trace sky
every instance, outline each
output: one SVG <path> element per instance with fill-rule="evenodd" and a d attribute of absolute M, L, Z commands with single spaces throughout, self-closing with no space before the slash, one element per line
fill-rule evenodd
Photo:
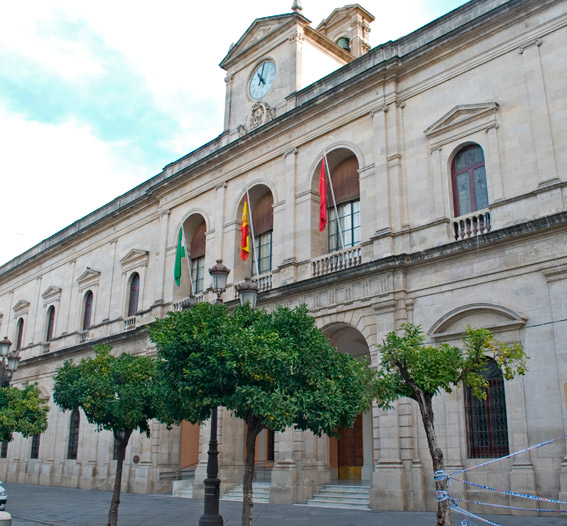
<path fill-rule="evenodd" d="M 21 253 L 161 171 L 164 166 L 218 136 L 223 130 L 225 86 L 223 70 L 218 66 L 232 43 L 236 42 L 256 18 L 291 12 L 292 0 L 218 0 L 215 4 L 193 0 L 163 0 L 158 3 L 145 0 L 108 0 L 88 1 L 66 0 L 23 0 L 1 3 L 0 14 L 0 266 Z M 371 47 L 406 35 L 466 2 L 462 0 L 360 0 L 360 4 L 377 18 L 371 25 Z M 316 26 L 336 8 L 353 2 L 320 0 L 303 0 L 303 14 Z"/>

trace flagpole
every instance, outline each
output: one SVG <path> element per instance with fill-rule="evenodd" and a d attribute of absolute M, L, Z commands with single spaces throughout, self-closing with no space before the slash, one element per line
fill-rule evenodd
<path fill-rule="evenodd" d="M 185 236 L 183 225 L 181 226 L 182 236 L 182 242 L 185 249 L 186 258 L 187 262 L 188 270 L 190 281 L 190 295 L 194 295 L 194 290 L 192 278 L 191 262 L 190 257 L 189 251 L 187 250 L 187 246 Z"/>
<path fill-rule="evenodd" d="M 331 194 L 335 211 L 337 224 L 339 232 L 341 242 L 342 246 L 341 249 L 345 247 L 344 239 L 342 231 L 340 224 L 340 220 L 339 216 L 332 183 L 331 174 L 325 150 L 324 149 L 323 154 L 324 162 L 326 166 L 329 179 L 329 183 L 331 191 Z"/>
<path fill-rule="evenodd" d="M 252 216 L 252 212 L 250 199 L 248 189 L 246 186 L 246 195 L 248 204 L 249 214 L 249 221 L 251 232 L 252 237 L 253 265 L 254 267 L 254 261 L 256 268 L 258 277 L 260 274 L 259 270 L 259 266 L 256 253 L 255 240 L 253 223 Z"/>

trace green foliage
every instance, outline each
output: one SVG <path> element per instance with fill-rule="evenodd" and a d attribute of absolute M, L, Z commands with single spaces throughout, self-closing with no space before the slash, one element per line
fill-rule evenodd
<path fill-rule="evenodd" d="M 294 424 L 300 429 L 309 429 L 317 434 L 326 433 L 333 434 L 337 427 L 350 427 L 359 413 L 371 405 L 371 372 L 366 365 L 347 355 L 338 353 L 319 330 L 304 306 L 293 309 L 280 307 L 271 313 L 246 306 L 235 308 L 230 314 L 225 306 L 201 303 L 190 310 L 169 314 L 165 319 L 157 320 L 150 332 L 150 337 L 157 344 L 160 361 L 160 369 L 169 392 L 164 394 L 166 409 L 173 423 L 184 419 L 195 422 L 207 419 L 213 407 L 224 406 L 246 421 L 259 420 L 261 427 L 281 431 Z"/>
<path fill-rule="evenodd" d="M 43 433 L 47 428 L 47 414 L 49 410 L 47 403 L 40 396 L 40 392 L 36 384 L 32 384 L 21 389 L 13 387 L 0 388 L 0 441 L 5 442 L 11 441 L 13 432 L 19 432 L 25 437 Z"/>
<path fill-rule="evenodd" d="M 404 324 L 400 335 L 393 331 L 387 335 L 380 349 L 382 354 L 377 391 L 377 400 L 382 407 L 390 407 L 392 402 L 401 397 L 409 397 L 415 399 L 422 393 L 427 396 L 433 396 L 442 391 L 451 392 L 453 388 L 462 384 L 471 388 L 475 396 L 482 399 L 486 397 L 487 382 L 481 374 L 486 368 L 486 358 L 491 357 L 495 359 L 507 380 L 526 373 L 528 357 L 519 343 L 507 345 L 495 339 L 488 329 L 474 329 L 468 326 L 464 335 L 462 348 L 442 344 L 438 346 L 424 345 L 425 335 L 420 327 L 410 324 Z"/>
<path fill-rule="evenodd" d="M 95 346 L 95 356 L 83 358 L 78 365 L 71 360 L 66 360 L 55 377 L 54 394 L 54 402 L 64 410 L 82 408 L 89 422 L 97 425 L 99 430 L 109 430 L 115 433 L 134 429 L 138 429 L 149 436 L 149 420 L 157 416 L 157 401 L 159 392 L 156 377 L 156 361 L 148 356 L 135 356 L 124 353 L 117 357 L 110 354 L 110 346 Z"/>

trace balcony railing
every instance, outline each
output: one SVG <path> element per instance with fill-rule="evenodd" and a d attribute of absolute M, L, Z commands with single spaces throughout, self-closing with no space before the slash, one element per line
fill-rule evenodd
<path fill-rule="evenodd" d="M 254 276 L 250 279 L 258 286 L 258 292 L 264 292 L 273 289 L 273 278 L 272 273 L 265 273 L 258 276 Z M 233 290 L 233 299 L 239 299 L 238 285 L 239 285 L 245 282 L 241 281 L 237 283 L 234 283 Z"/>
<path fill-rule="evenodd" d="M 79 333 L 80 343 L 84 343 L 88 341 L 89 339 L 89 331 L 88 330 L 84 330 Z"/>
<path fill-rule="evenodd" d="M 360 265 L 362 262 L 362 250 L 360 246 L 354 246 L 339 251 L 333 252 L 312 260 L 312 276 L 315 277 L 320 276 L 356 266 Z"/>
<path fill-rule="evenodd" d="M 132 330 L 136 328 L 136 316 L 130 316 L 132 317 L 125 318 L 124 321 L 124 331 L 127 331 Z"/>
<path fill-rule="evenodd" d="M 491 223 L 490 212 L 486 210 L 482 211 L 479 211 L 456 218 L 453 222 L 454 239 L 458 241 L 461 240 L 476 237 L 490 232 L 491 228 Z"/>
<path fill-rule="evenodd" d="M 190 299 L 187 297 L 180 300 L 172 303 L 171 306 L 171 311 L 176 312 L 183 310 L 182 306 L 185 301 Z M 197 302 L 202 302 L 204 297 L 202 293 L 198 295 L 193 296 Z"/>

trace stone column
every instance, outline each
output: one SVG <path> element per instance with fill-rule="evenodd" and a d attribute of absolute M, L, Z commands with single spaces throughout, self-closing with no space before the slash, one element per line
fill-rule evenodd
<path fill-rule="evenodd" d="M 275 438 L 275 460 L 272 475 L 270 491 L 270 502 L 274 504 L 291 504 L 296 502 L 297 472 L 297 465 L 295 461 L 294 448 L 296 444 L 296 434 L 301 433 L 293 428 L 288 428 L 282 433 L 276 433 Z"/>
<path fill-rule="evenodd" d="M 279 219 L 278 223 L 280 231 L 283 235 L 280 243 L 275 244 L 274 249 L 274 262 L 279 264 L 278 268 L 280 272 L 279 283 L 283 283 L 296 280 L 296 242 L 295 238 L 296 232 L 296 205 L 295 201 L 296 183 L 296 163 L 298 151 L 297 148 L 293 148 L 283 153 L 285 168 L 284 180 L 285 182 L 285 201 L 278 203 L 278 211 Z M 274 203 L 274 226 L 276 226 L 276 205 Z"/>
<path fill-rule="evenodd" d="M 372 487 L 370 493 L 370 505 L 374 509 L 401 511 L 406 509 L 406 480 L 405 471 L 401 456 L 399 415 L 405 413 L 405 408 L 401 408 L 398 401 L 392 409 L 387 411 L 374 407 L 373 412 L 375 465 L 372 477 Z M 387 300 L 373 305 L 377 320 L 377 327 L 384 325 L 395 328 L 397 315 L 396 311 L 397 301 L 392 294 Z M 379 318 L 387 318 L 388 322 L 382 323 Z"/>
<path fill-rule="evenodd" d="M 375 219 L 376 231 L 371 238 L 373 242 L 373 257 L 377 259 L 391 255 L 393 252 L 393 246 L 391 216 L 391 209 L 388 174 L 386 156 L 387 156 L 386 135 L 386 115 L 388 111 L 388 106 L 383 104 L 372 111 L 370 114 L 373 120 L 374 146 L 374 173 L 375 189 L 374 193 L 376 197 L 375 208 Z"/>
<path fill-rule="evenodd" d="M 155 290 L 155 304 L 163 304 L 165 301 L 165 276 L 166 272 L 165 268 L 165 264 L 167 249 L 167 237 L 169 226 L 170 210 L 167 209 L 160 212 L 159 221 L 159 249 L 155 280 L 156 285 Z"/>
<path fill-rule="evenodd" d="M 498 131 L 498 125 L 494 124 L 485 130 L 488 138 L 488 169 L 487 173 L 489 174 L 487 178 L 490 192 L 490 199 L 492 203 L 500 201 L 504 198 L 502 176 L 502 172 L 500 160 L 500 154 L 497 129 Z"/>
<path fill-rule="evenodd" d="M 555 352 L 557 359 L 557 373 L 560 384 L 560 391 L 558 395 L 561 400 L 562 430 L 556 430 L 558 434 L 567 434 L 567 349 L 565 345 L 567 338 L 567 324 L 558 322 L 567 319 L 567 304 L 565 300 L 567 293 L 567 265 L 560 265 L 554 268 L 545 270 L 544 275 L 547 281 L 549 292 L 551 316 Z M 563 459 L 561 463 L 559 475 L 559 500 L 567 500 L 567 454 L 563 439 L 559 444 L 562 449 Z M 563 504 L 562 509 L 566 509 Z"/>
<path fill-rule="evenodd" d="M 226 182 L 216 186 L 215 206 L 216 210 L 213 219 L 214 223 L 209 228 L 206 234 L 207 240 L 207 246 L 211 246 L 213 249 L 213 253 L 207 255 L 207 263 L 214 264 L 216 259 L 220 258 L 224 259 L 223 241 L 223 229 L 226 219 L 225 215 L 226 197 L 226 192 L 227 184 Z"/>
<path fill-rule="evenodd" d="M 552 132 L 549 117 L 549 112 L 540 54 L 540 47 L 543 41 L 540 37 L 520 48 L 519 52 L 523 57 L 523 65 L 528 97 L 528 102 L 538 174 L 539 187 L 546 187 L 559 182 L 557 174 Z M 540 212 L 547 214 L 562 210 L 562 203 L 560 189 L 555 189 L 548 192 L 538 194 L 538 202 L 540 206 Z"/>

